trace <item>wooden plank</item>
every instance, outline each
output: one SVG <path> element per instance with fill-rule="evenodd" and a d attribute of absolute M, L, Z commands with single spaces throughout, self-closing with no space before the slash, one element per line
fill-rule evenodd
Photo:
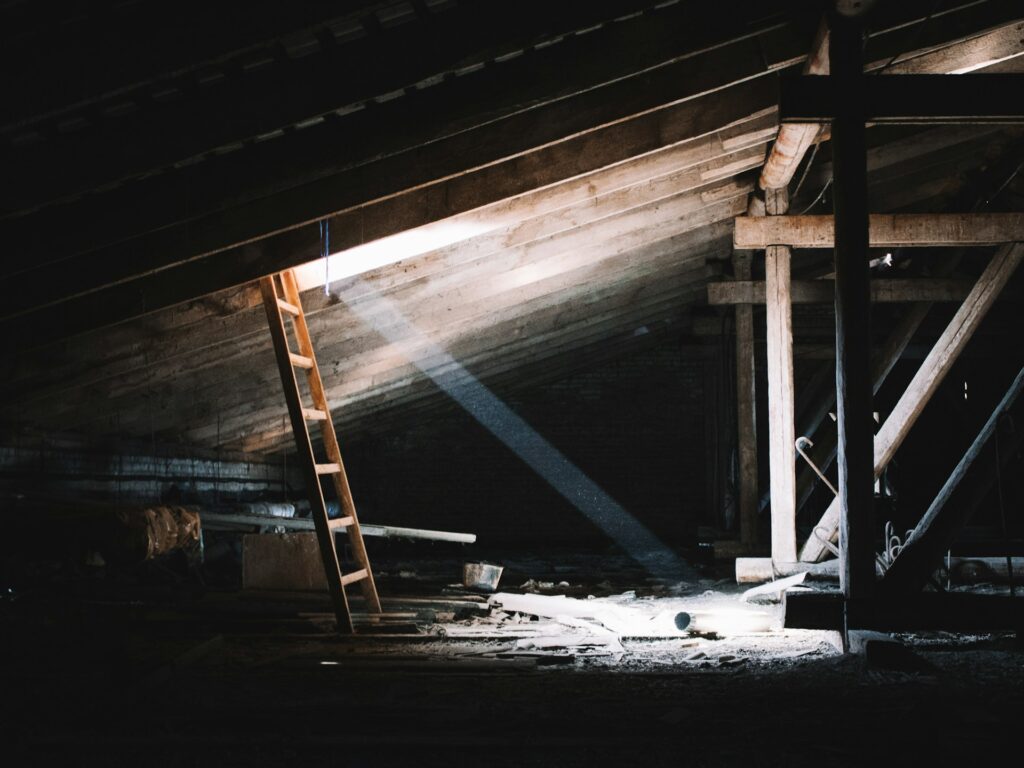
<path fill-rule="evenodd" d="M 963 214 L 871 214 L 869 218 L 870 248 L 974 246 L 996 245 L 1024 240 L 1024 213 L 967 213 Z M 738 249 L 762 249 L 772 245 L 787 245 L 797 248 L 833 248 L 835 242 L 833 217 L 825 215 L 802 215 L 779 217 L 737 217 L 733 246 Z"/>
<path fill-rule="evenodd" d="M 770 121 L 770 116 L 757 118 L 697 140 L 689 141 L 582 178 L 486 207 L 439 224 L 440 235 L 446 226 L 476 234 L 404 261 L 415 269 L 378 268 L 363 275 L 363 282 L 375 291 L 391 291 L 458 270 L 467 280 L 487 262 L 510 263 L 530 243 L 530 255 L 537 259 L 565 238 L 587 241 L 570 231 L 604 221 L 614 223 L 616 216 L 631 210 L 640 215 L 644 205 L 659 203 L 649 216 L 658 219 L 658 211 L 677 195 L 666 198 L 666 191 L 728 190 L 730 184 L 709 186 L 699 180 L 704 171 L 737 156 L 736 152 L 722 155 L 721 144 L 730 138 L 739 142 L 739 152 L 761 151 L 763 139 L 757 127 Z M 22 355 L 9 377 L 0 383 L 0 392 L 33 389 L 32 398 L 55 400 L 59 393 L 116 376 L 120 387 L 137 380 L 148 385 L 165 377 L 158 364 L 188 353 L 190 370 L 217 363 L 221 355 L 239 353 L 246 341 L 265 339 L 265 322 L 258 295 L 242 289 L 215 296 L 215 306 L 224 305 L 211 329 L 211 299 L 156 314 L 146 326 L 122 325 L 105 332 L 101 344 L 74 345 L 58 350 L 48 350 L 45 359 Z M 335 309 L 322 290 L 304 292 L 302 298 L 307 317 L 314 321 L 318 313 Z M 54 381 L 48 386 L 17 386 L 24 376 L 34 370 Z M 147 368 L 153 374 L 149 381 L 139 373 Z M 621 217 L 616 232 L 629 224 Z M 427 226 L 422 233 L 429 238 L 432 230 Z"/>
<path fill-rule="evenodd" d="M 551 365 L 576 344 L 608 333 L 610 329 L 634 329 L 651 319 L 662 316 L 673 307 L 678 311 L 695 298 L 701 288 L 695 287 L 692 298 L 677 287 L 666 287 L 638 280 L 623 287 L 601 289 L 576 299 L 569 305 L 558 301 L 557 295 L 550 298 L 551 306 L 537 313 L 509 320 L 496 327 L 446 343 L 445 348 L 458 359 L 461 365 L 475 372 L 524 363 L 550 348 L 554 356 Z M 395 357 L 386 357 L 378 365 L 380 370 L 352 380 L 342 377 L 330 388 L 330 397 L 340 405 L 346 421 L 367 415 L 379 395 L 389 402 L 405 394 L 409 387 L 424 380 L 424 374 L 409 359 L 419 354 L 420 346 L 411 339 L 409 345 Z M 231 408 L 222 424 L 223 429 L 244 436 L 260 428 L 280 430 L 280 417 L 274 418 L 271 403 L 259 402 L 256 409 L 244 406 Z M 199 425 L 188 431 L 191 440 L 204 443 L 216 435 L 208 419 L 200 419 Z M 651 277 L 671 285 L 672 272 L 655 272 Z M 459 371 L 437 371 L 454 377 Z"/>
<path fill-rule="evenodd" d="M 871 301 L 877 303 L 930 302 L 962 302 L 969 293 L 973 283 L 967 280 L 931 278 L 895 279 L 878 278 L 870 281 Z M 708 284 L 708 304 L 715 305 L 765 304 L 765 283 L 760 281 L 735 280 Z M 799 280 L 791 282 L 791 299 L 794 304 L 820 303 L 825 304 L 834 302 L 835 285 L 833 280 Z"/>
<path fill-rule="evenodd" d="M 342 578 L 342 585 L 346 586 L 353 583 L 365 581 L 370 574 L 368 569 L 363 568 L 343 575 Z M 380 611 L 376 611 L 375 613 L 380 613 Z"/>
<path fill-rule="evenodd" d="M 620 334 L 632 333 L 638 327 L 670 316 L 676 323 L 697 293 L 688 294 L 673 285 L 690 281 L 685 272 L 681 276 L 669 270 L 651 273 L 650 277 L 617 286 L 607 286 L 559 305 L 555 296 L 550 307 L 539 313 L 511 319 L 483 333 L 476 333 L 445 343 L 445 349 L 476 375 L 490 375 L 492 371 L 504 371 L 540 358 L 547 359 L 552 371 L 573 361 L 565 353 L 575 347 Z M 345 408 L 341 412 L 346 423 L 353 426 L 374 409 L 384 409 L 431 388 L 430 383 L 416 365 L 408 361 L 420 353 L 413 345 L 402 357 L 381 364 L 382 372 L 350 383 L 340 377 L 330 396 Z M 281 429 L 280 417 L 275 420 L 260 402 L 260 409 L 246 422 L 245 412 L 239 410 L 221 426 L 248 434 L 247 424 L 271 431 Z M 211 436 L 209 420 L 196 419 L 191 434 L 198 442 L 207 442 Z M 435 371 L 456 382 L 469 375 L 464 371 L 444 369 Z"/>
<path fill-rule="evenodd" d="M 242 589 L 266 589 L 292 591 L 322 591 L 328 588 L 315 535 L 310 533 L 300 534 L 287 533 L 283 534 L 247 534 L 242 537 Z M 312 521 L 307 521 L 312 529 Z"/>
<path fill-rule="evenodd" d="M 765 250 L 766 322 L 770 485 L 771 499 L 771 545 L 772 559 L 779 562 L 791 562 L 796 559 L 795 509 L 795 396 L 792 349 L 791 256 L 790 248 L 782 246 L 771 246 Z M 767 218 L 783 216 L 788 208 L 788 192 L 784 188 L 767 190 L 765 194 Z"/>
<path fill-rule="evenodd" d="M 756 399 L 756 368 L 753 323 L 753 308 L 748 303 L 737 305 L 735 312 L 736 358 L 737 428 L 739 491 L 739 519 L 740 541 L 743 546 L 751 549 L 756 546 L 758 537 L 758 477 Z M 734 274 L 738 279 L 749 281 L 751 274 L 751 255 L 737 251 L 733 254 Z"/>
<path fill-rule="evenodd" d="M 550 381 L 562 374 L 579 370 L 589 364 L 604 363 L 627 346 L 633 348 L 643 341 L 636 338 L 637 329 L 655 324 L 673 327 L 682 324 L 687 306 L 695 297 L 670 293 L 658 304 L 647 303 L 639 309 L 627 307 L 606 316 L 597 324 L 584 319 L 567 324 L 560 320 L 550 329 L 551 321 L 545 320 L 537 335 L 505 346 L 499 351 L 477 349 L 473 355 L 461 355 L 459 346 L 451 349 L 463 369 L 427 369 L 457 385 L 477 379 L 489 387 L 493 381 L 510 387 L 534 381 Z M 403 423 L 426 411 L 447 413 L 452 407 L 424 372 L 413 363 L 390 371 L 387 380 L 369 389 L 363 387 L 347 398 L 344 416 L 347 429 L 365 431 L 368 424 L 380 422 L 384 414 Z M 274 451 L 281 441 L 280 422 L 263 415 L 253 430 L 237 430 L 237 444 L 246 446 L 254 452 Z M 194 429 L 196 440 L 205 443 L 211 440 L 207 422 Z M 532 333 L 532 326 L 521 326 L 523 334 Z"/>
<path fill-rule="evenodd" d="M 735 577 L 737 584 L 754 583 L 772 581 L 781 577 L 786 577 L 801 573 L 805 573 L 812 577 L 838 579 L 838 561 L 831 561 L 824 563 L 805 563 L 801 562 L 787 563 L 776 563 L 771 558 L 761 557 L 737 557 L 735 561 Z"/>
<path fill-rule="evenodd" d="M 563 304 L 573 294 L 663 264 L 685 252 L 703 258 L 710 237 L 717 244 L 727 229 L 727 220 L 745 206 L 746 187 L 732 200 L 680 217 L 689 208 L 700 207 L 699 201 L 663 201 L 654 212 L 639 209 L 618 220 L 609 218 L 591 233 L 568 231 L 552 242 L 527 246 L 499 255 L 484 255 L 460 271 L 445 275 L 442 279 L 408 283 L 400 293 L 388 291 L 384 294 L 416 314 L 418 324 L 427 332 L 443 334 L 437 338 L 444 341 L 462 332 L 479 332 L 481 328 L 527 311 L 531 300 L 559 291 Z M 173 368 L 144 370 L 138 375 L 118 377 L 107 390 L 108 396 L 133 391 L 166 393 L 170 403 L 181 403 L 181 412 L 189 413 L 188 400 L 216 390 L 221 412 L 226 412 L 223 390 L 225 351 L 220 345 L 197 354 L 181 357 Z M 361 377 L 378 374 L 361 354 L 381 346 L 380 336 L 353 314 L 347 303 L 324 304 L 324 313 L 309 320 L 318 334 L 325 334 L 326 343 L 319 353 L 331 362 L 332 373 L 355 384 Z M 229 396 L 246 398 L 272 380 L 271 372 L 250 369 Z M 232 343 L 231 352 L 239 361 L 266 348 L 266 340 L 256 336 L 244 344 Z M 372 291 L 375 282 L 366 282 L 365 293 L 357 300 L 372 306 L 378 299 Z M 186 388 L 167 380 L 181 374 L 189 376 Z M 96 416 L 114 405 L 109 402 L 97 404 Z M 216 365 L 205 372 L 197 368 Z M 647 246 L 650 238 L 660 238 Z"/>
<path fill-rule="evenodd" d="M 281 299 L 278 299 L 278 307 L 283 311 L 293 316 L 296 316 L 300 314 L 300 309 L 294 305 L 291 304 Z"/>
<path fill-rule="evenodd" d="M 935 391 L 961 353 L 1024 256 L 1024 244 L 1005 245 L 997 251 L 980 277 L 971 293 L 954 316 L 924 361 L 874 438 L 874 476 L 877 478 L 893 457 Z M 839 518 L 838 502 L 833 501 L 815 527 L 816 534 L 810 537 L 801 551 L 800 560 L 808 562 L 818 562 L 829 552 L 821 539 L 835 540 Z"/>
<path fill-rule="evenodd" d="M 330 390 L 332 399 L 350 403 L 353 395 L 383 386 L 390 368 L 407 365 L 410 356 L 415 355 L 428 338 L 449 348 L 462 349 L 461 339 L 495 350 L 504 344 L 532 341 L 525 335 L 531 313 L 541 309 L 544 324 L 564 324 L 571 318 L 582 317 L 592 323 L 600 322 L 604 312 L 617 311 L 623 306 L 643 307 L 649 296 L 668 297 L 674 292 L 683 300 L 685 286 L 693 279 L 705 280 L 704 254 L 698 250 L 695 260 L 680 260 L 679 248 L 685 240 L 668 240 L 642 255 L 629 250 L 613 255 L 614 269 L 600 269 L 600 264 L 590 263 L 563 275 L 555 275 L 538 286 L 526 286 L 462 304 L 438 296 L 440 304 L 419 317 L 426 337 L 383 346 L 376 339 L 365 357 L 348 353 L 343 342 L 337 346 L 338 361 L 333 366 L 337 383 Z M 509 335 L 496 337 L 483 331 L 499 321 Z M 661 283 L 648 283 L 640 278 L 647 274 L 660 274 Z M 230 423 L 230 409 L 225 408 L 224 426 Z M 436 313 L 440 316 L 438 326 L 429 318 Z M 572 257 L 589 258 L 584 251 Z M 495 287 L 502 288 L 502 280 L 494 280 Z M 445 316 L 453 326 L 444 327 Z M 223 388 L 214 386 L 223 398 Z M 693 290 L 703 290 L 698 283 Z M 243 392 L 241 402 L 247 402 Z"/>
<path fill-rule="evenodd" d="M 249 515 L 207 512 L 203 511 L 200 515 L 204 527 L 215 528 L 261 527 L 276 526 L 295 531 L 311 531 L 315 528 L 313 520 L 302 518 L 281 518 L 265 515 Z M 477 540 L 475 534 L 370 524 L 362 523 L 361 529 L 364 536 L 389 538 L 401 538 L 417 540 L 444 541 L 458 543 L 473 543 Z M 335 525 L 341 518 L 329 521 Z"/>
<path fill-rule="evenodd" d="M 903 124 L 934 123 L 967 124 L 1024 124 L 1024 111 L 1015 95 L 1024 92 L 1024 74 L 982 74 L 951 77 L 944 75 L 903 75 L 899 77 L 871 77 L 864 84 L 864 111 L 867 121 L 874 123 Z M 780 121 L 784 123 L 828 123 L 842 108 L 846 94 L 828 76 L 805 75 L 783 78 L 780 83 Z"/>
<path fill-rule="evenodd" d="M 474 365 L 480 365 L 479 354 L 490 349 L 496 351 L 500 345 L 515 340 L 529 341 L 528 333 L 540 333 L 538 325 L 528 321 L 534 312 L 542 308 L 544 325 L 561 324 L 567 328 L 578 327 L 566 322 L 579 317 L 581 312 L 600 313 L 608 311 L 613 307 L 628 306 L 626 294 L 636 289 L 637 285 L 627 288 L 612 289 L 604 288 L 587 297 L 588 310 L 577 301 L 572 303 L 557 294 L 521 307 L 519 319 L 509 314 L 496 329 L 483 333 L 484 326 L 478 325 L 474 333 L 472 323 L 467 324 L 464 336 L 456 326 L 453 349 L 462 355 L 468 352 L 465 343 L 470 343 L 474 356 L 472 360 Z M 403 355 L 414 350 L 411 346 L 407 351 L 396 347 L 373 352 L 373 357 L 348 356 L 342 344 L 338 349 L 339 361 L 342 367 L 338 374 L 341 390 L 336 382 L 331 397 L 346 407 L 345 414 L 356 396 L 368 386 L 375 390 L 386 388 L 391 380 L 386 370 L 390 367 L 407 363 Z M 237 422 L 232 421 L 228 402 L 223 401 L 224 387 L 219 387 L 220 395 L 215 394 L 216 384 L 212 382 L 208 397 L 220 397 L 219 408 L 224 409 L 223 424 L 226 430 L 253 420 L 252 404 L 258 401 L 260 406 L 273 405 L 273 400 L 260 392 L 259 386 L 243 393 L 241 398 L 231 397 L 232 402 L 249 402 L 249 410 L 241 411 Z M 180 399 L 182 404 L 170 406 L 182 418 L 192 420 L 199 414 L 187 405 L 189 391 L 179 385 L 177 396 L 174 385 L 168 383 L 165 388 L 175 403 Z M 666 290 L 666 297 L 676 290 L 681 302 L 686 298 L 673 286 L 681 284 L 679 278 L 662 272 L 657 287 Z M 641 290 L 632 297 L 644 305 L 649 291 L 640 284 Z M 229 370 L 217 372 L 220 379 L 234 375 Z M 486 302 L 482 302 L 479 311 L 486 313 Z M 667 263 L 672 257 L 667 253 L 661 263 Z M 453 344 L 446 336 L 441 336 L 446 344 Z M 200 393 L 199 397 L 205 399 L 208 395 Z M 706 275 L 715 274 L 709 270 Z"/>

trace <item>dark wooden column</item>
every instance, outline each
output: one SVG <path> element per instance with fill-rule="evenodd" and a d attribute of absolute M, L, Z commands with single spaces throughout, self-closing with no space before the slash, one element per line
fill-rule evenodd
<path fill-rule="evenodd" d="M 735 310 L 736 356 L 737 429 L 739 465 L 739 519 L 740 541 L 744 549 L 750 553 L 757 546 L 758 500 L 758 467 L 756 413 L 756 387 L 755 352 L 753 328 L 753 308 L 751 304 L 738 304 Z M 733 253 L 734 274 L 737 280 L 750 280 L 752 276 L 751 252 L 738 251 Z"/>
<path fill-rule="evenodd" d="M 830 68 L 833 88 L 837 91 L 836 114 L 832 122 L 834 178 L 836 357 L 840 522 L 840 581 L 847 600 L 858 600 L 872 596 L 875 578 L 873 527 L 873 427 L 869 316 L 870 302 L 868 247 L 869 241 L 862 48 L 863 20 L 834 12 L 830 16 Z"/>

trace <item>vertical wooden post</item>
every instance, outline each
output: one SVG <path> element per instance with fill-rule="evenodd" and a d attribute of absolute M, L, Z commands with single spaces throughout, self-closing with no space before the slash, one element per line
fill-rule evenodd
<path fill-rule="evenodd" d="M 862 48 L 863 20 L 833 12 L 830 16 L 830 68 L 833 86 L 837 93 L 835 117 L 832 122 L 833 165 L 834 171 L 836 358 L 840 527 L 840 583 L 847 601 L 869 598 L 874 590 L 875 572 L 872 511 L 874 502 L 872 394 L 869 315 L 870 302 L 868 245 L 869 241 Z"/>
<path fill-rule="evenodd" d="M 737 420 L 738 458 L 739 468 L 739 518 L 740 542 L 744 549 L 751 550 L 757 546 L 758 482 L 755 357 L 753 333 L 753 307 L 749 304 L 738 304 L 735 309 Z M 738 280 L 748 280 L 752 279 L 751 252 L 733 252 L 734 277 Z"/>
<path fill-rule="evenodd" d="M 797 559 L 795 523 L 795 452 L 793 352 L 791 286 L 791 249 L 786 246 L 769 246 L 765 253 L 766 293 L 766 328 L 769 417 L 769 456 L 771 501 L 772 559 L 774 563 L 791 563 Z M 788 208 L 788 194 L 785 188 L 766 190 L 766 214 L 783 216 Z"/>

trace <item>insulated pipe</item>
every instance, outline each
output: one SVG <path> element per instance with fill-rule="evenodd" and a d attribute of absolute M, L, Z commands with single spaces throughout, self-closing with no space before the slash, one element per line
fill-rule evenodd
<path fill-rule="evenodd" d="M 816 124 L 785 123 L 781 126 L 761 174 L 758 185 L 763 190 L 786 187 L 792 179 L 798 166 L 805 154 L 819 134 L 821 126 Z M 805 63 L 803 73 L 810 75 L 829 75 L 828 46 L 828 28 L 824 19 L 819 26 L 810 55 Z"/>

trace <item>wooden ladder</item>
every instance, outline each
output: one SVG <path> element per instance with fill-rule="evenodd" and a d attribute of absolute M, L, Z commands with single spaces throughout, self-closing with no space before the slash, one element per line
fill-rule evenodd
<path fill-rule="evenodd" d="M 369 613 L 381 613 L 381 607 L 324 390 L 301 302 L 296 278 L 292 269 L 260 279 L 260 286 L 300 461 L 305 473 L 305 480 L 323 564 L 340 633 L 354 633 L 354 628 L 345 587 L 358 581 Z M 334 534 L 340 529 L 347 533 L 353 555 L 360 568 L 343 575 L 338 558 Z M 332 477 L 340 508 L 340 517 L 329 520 L 321 480 L 324 475 Z M 318 422 L 327 462 L 317 463 L 308 424 L 311 420 Z M 295 371 L 297 367 L 305 371 L 313 403 L 312 408 L 304 407 Z M 284 315 L 291 317 L 299 352 L 290 350 Z"/>

